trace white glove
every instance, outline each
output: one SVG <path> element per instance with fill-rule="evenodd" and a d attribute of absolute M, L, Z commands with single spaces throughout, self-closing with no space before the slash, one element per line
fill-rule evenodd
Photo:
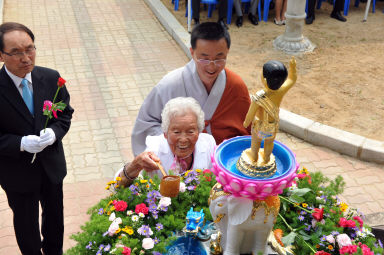
<path fill-rule="evenodd" d="M 39 144 L 43 149 L 49 145 L 51 145 L 56 141 L 56 137 L 54 131 L 50 128 L 46 128 L 44 133 L 44 129 L 40 131 L 40 139 Z"/>
<path fill-rule="evenodd" d="M 41 152 L 44 148 L 39 145 L 40 138 L 38 136 L 34 135 L 30 135 L 26 136 L 23 136 L 21 140 L 21 147 L 20 145 L 21 151 L 26 151 L 30 153 L 36 153 Z"/>

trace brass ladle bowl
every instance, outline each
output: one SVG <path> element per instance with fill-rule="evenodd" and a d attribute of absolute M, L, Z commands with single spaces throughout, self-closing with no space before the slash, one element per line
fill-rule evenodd
<path fill-rule="evenodd" d="M 172 175 L 167 175 L 162 166 L 159 162 L 156 162 L 156 163 L 163 175 L 160 185 L 160 194 L 165 197 L 175 197 L 177 196 L 179 192 L 180 182 L 180 176 Z"/>

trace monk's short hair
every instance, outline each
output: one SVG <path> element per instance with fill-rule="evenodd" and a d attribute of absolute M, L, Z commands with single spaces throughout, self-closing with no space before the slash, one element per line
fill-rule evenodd
<path fill-rule="evenodd" d="M 190 97 L 178 97 L 170 100 L 166 103 L 163 109 L 161 114 L 162 120 L 161 127 L 163 132 L 167 134 L 170 123 L 171 118 L 183 115 L 189 112 L 191 112 L 196 115 L 197 121 L 197 125 L 200 134 L 202 132 L 205 126 L 204 117 L 204 113 L 201 108 L 199 104 L 194 98 Z"/>
<path fill-rule="evenodd" d="M 230 36 L 227 30 L 218 23 L 216 22 L 203 22 L 193 28 L 191 35 L 191 41 L 190 41 L 192 49 L 196 49 L 196 43 L 198 39 L 208 40 L 213 41 L 217 41 L 223 38 L 225 39 L 227 44 L 227 48 L 229 49 L 231 43 Z"/>
<path fill-rule="evenodd" d="M 22 24 L 14 22 L 6 22 L 0 25 L 0 51 L 3 51 L 4 49 L 4 34 L 8 33 L 6 32 L 19 31 L 23 31 L 27 33 L 29 35 L 33 42 L 35 38 L 33 33 L 29 28 Z"/>
<path fill-rule="evenodd" d="M 286 68 L 282 62 L 276 60 L 272 60 L 264 64 L 263 69 L 263 77 L 267 80 L 267 84 L 268 86 L 271 90 L 275 90 L 279 89 L 286 79 L 288 75 L 287 69 Z"/>

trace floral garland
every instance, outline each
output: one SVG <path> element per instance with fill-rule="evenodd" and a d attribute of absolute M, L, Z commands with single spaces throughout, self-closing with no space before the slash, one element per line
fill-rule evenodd
<path fill-rule="evenodd" d="M 383 245 L 380 240 L 376 240 L 369 227 L 363 222 L 364 216 L 358 210 L 349 208 L 347 204 L 341 201 L 337 196 L 342 193 L 345 184 L 341 176 L 332 181 L 325 177 L 319 172 L 309 174 L 308 170 L 304 168 L 298 172 L 298 178 L 295 184 L 291 188 L 285 189 L 281 197 L 281 207 L 278 219 L 275 225 L 275 232 L 282 232 L 287 234 L 281 238 L 283 246 L 288 246 L 292 245 L 296 255 L 304 255 L 313 254 L 317 255 L 350 254 L 372 255 L 383 254 Z"/>
<path fill-rule="evenodd" d="M 214 184 L 212 173 L 208 170 L 202 171 L 198 169 L 186 171 L 181 178 L 180 191 L 179 195 L 174 198 L 162 197 L 159 191 L 160 179 L 156 176 L 152 179 L 145 174 L 136 180 L 128 188 L 120 187 L 116 184 L 120 177 L 108 183 L 106 189 L 111 191 L 110 196 L 102 200 L 89 210 L 90 219 L 85 225 L 81 226 L 82 232 L 73 235 L 70 237 L 78 242 L 76 246 L 68 250 L 65 254 L 80 254 L 84 255 L 91 254 L 121 254 L 125 255 L 142 254 L 152 254 L 157 255 L 166 253 L 166 249 L 176 238 L 175 233 L 182 230 L 185 225 L 185 218 L 188 210 L 193 206 L 195 211 L 203 209 L 206 220 L 212 220 L 208 205 L 208 199 L 211 188 Z"/>

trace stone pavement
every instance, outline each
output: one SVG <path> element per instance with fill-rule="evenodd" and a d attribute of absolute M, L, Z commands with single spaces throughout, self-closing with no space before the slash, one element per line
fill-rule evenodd
<path fill-rule="evenodd" d="M 72 126 L 64 141 L 68 167 L 68 175 L 64 182 L 65 232 L 64 249 L 72 247 L 76 243 L 68 237 L 79 230 L 81 226 L 88 218 L 87 209 L 107 194 L 104 189 L 106 183 L 123 163 L 132 159 L 130 135 L 138 110 L 145 96 L 163 75 L 172 70 L 185 64 L 189 60 L 176 43 L 160 24 L 142 0 L 11 0 L 4 0 L 3 21 L 15 21 L 25 24 L 33 30 L 36 36 L 37 64 L 59 70 L 63 78 L 68 80 L 67 86 L 71 94 L 71 104 L 75 110 Z M 343 197 L 350 206 L 357 207 L 370 216 L 370 221 L 375 225 L 383 224 L 384 197 L 379 194 L 384 193 L 384 165 L 364 162 L 305 142 L 286 133 L 279 133 L 278 138 L 295 152 L 300 163 L 311 171 L 320 171 L 332 178 L 339 174 L 343 176 L 347 184 Z M 4 193 L 0 188 L 0 255 L 8 255 L 19 254 L 12 226 L 12 216 Z"/>

